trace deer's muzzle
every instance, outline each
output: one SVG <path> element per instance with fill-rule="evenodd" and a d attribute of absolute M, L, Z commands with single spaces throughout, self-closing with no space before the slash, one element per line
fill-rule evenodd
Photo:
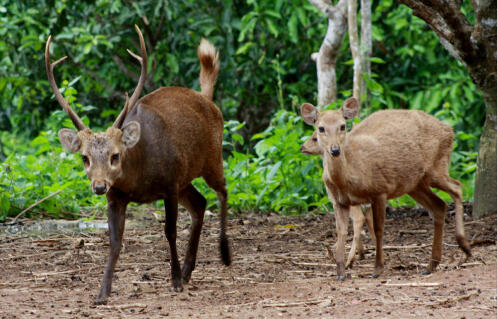
<path fill-rule="evenodd" d="M 331 147 L 330 152 L 331 155 L 335 157 L 339 155 L 340 155 L 341 152 L 340 147 Z"/>

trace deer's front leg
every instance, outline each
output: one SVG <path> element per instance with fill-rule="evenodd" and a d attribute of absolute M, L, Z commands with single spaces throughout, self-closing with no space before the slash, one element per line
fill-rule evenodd
<path fill-rule="evenodd" d="M 166 215 L 165 234 L 169 244 L 170 250 L 170 254 L 171 260 L 170 260 L 172 283 L 172 290 L 179 292 L 183 290 L 182 281 L 182 275 L 179 261 L 178 256 L 176 243 L 177 231 L 177 225 L 176 227 L 178 212 L 178 196 L 177 192 L 174 193 L 170 192 L 170 197 L 164 200 Z"/>
<path fill-rule="evenodd" d="M 114 269 L 120 253 L 123 234 L 125 226 L 125 214 L 128 201 L 121 197 L 114 191 L 112 189 L 107 193 L 108 209 L 108 223 L 110 247 L 110 251 L 107 266 L 106 266 L 99 294 L 94 304 L 105 304 L 111 292 L 112 280 Z"/>
<path fill-rule="evenodd" d="M 336 251 L 337 273 L 339 282 L 345 280 L 345 264 L 344 259 L 345 243 L 348 230 L 349 206 L 344 206 L 337 203 L 334 203 L 336 218 L 337 240 Z"/>

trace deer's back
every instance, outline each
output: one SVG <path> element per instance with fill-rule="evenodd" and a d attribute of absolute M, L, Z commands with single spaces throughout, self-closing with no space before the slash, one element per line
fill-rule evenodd
<path fill-rule="evenodd" d="M 176 87 L 163 87 L 141 98 L 124 121 L 136 121 L 140 123 L 141 129 L 141 137 L 137 145 L 129 151 L 126 172 L 130 172 L 122 184 L 127 184 L 129 189 L 137 190 L 143 195 L 138 195 L 135 190 L 134 201 L 151 201 L 165 196 L 158 190 L 166 189 L 172 185 L 178 185 L 180 190 L 190 183 L 192 179 L 203 175 L 207 162 L 211 160 L 221 160 L 223 125 L 222 113 L 214 103 L 195 91 L 186 88 Z"/>
<path fill-rule="evenodd" d="M 441 122 L 436 118 L 421 111 L 409 110 L 387 110 L 374 113 L 355 127 L 348 137 L 348 145 L 347 160 L 354 164 L 356 172 L 363 177 L 360 182 L 364 190 L 377 188 L 378 193 L 388 193 L 390 198 L 396 197 L 408 191 L 417 185 L 422 179 L 427 177 L 436 166 L 438 162 L 449 159 L 453 136 L 451 127 Z"/>

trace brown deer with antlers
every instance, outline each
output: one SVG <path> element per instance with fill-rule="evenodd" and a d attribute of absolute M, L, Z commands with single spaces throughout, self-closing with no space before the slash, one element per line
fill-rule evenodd
<path fill-rule="evenodd" d="M 338 280 L 345 280 L 344 245 L 351 206 L 372 203 L 374 228 L 376 237 L 376 256 L 374 277 L 378 277 L 383 271 L 384 258 L 382 245 L 386 200 L 407 194 L 433 213 L 434 221 L 434 234 L 431 257 L 426 272 L 433 272 L 441 261 L 443 232 L 446 204 L 430 188 L 435 187 L 448 193 L 454 199 L 456 210 L 456 239 L 461 249 L 466 253 L 467 257 L 471 256 L 470 246 L 465 237 L 464 232 L 461 183 L 449 176 L 448 169 L 454 134 L 450 126 L 421 111 L 411 110 L 386 110 L 373 113 L 347 134 L 346 121 L 354 118 L 359 113 L 359 102 L 354 98 L 350 98 L 345 101 L 340 110 L 331 110 L 320 112 L 308 102 L 301 105 L 301 112 L 304 122 L 317 128 L 317 141 L 323 152 L 323 178 L 327 191 L 334 200 L 338 238 L 336 256 Z"/>
<path fill-rule="evenodd" d="M 51 37 L 47 39 L 45 55 L 46 69 L 51 87 L 59 103 L 71 119 L 78 131 L 63 128 L 59 132 L 59 138 L 63 147 L 70 152 L 80 152 L 94 194 L 105 194 L 108 202 L 108 218 L 110 242 L 110 253 L 99 294 L 94 303 L 99 304 L 105 303 L 111 291 L 112 277 L 120 252 L 125 223 L 126 206 L 130 202 L 145 203 L 163 199 L 166 213 L 165 234 L 169 243 L 172 289 L 181 292 L 183 283 L 188 282 L 195 267 L 196 257 L 206 204 L 206 200 L 191 183 L 194 178 L 203 177 L 209 186 L 216 191 L 220 205 L 220 248 L 222 260 L 225 265 L 231 265 L 231 255 L 226 231 L 227 201 L 222 155 L 223 123 L 222 113 L 212 101 L 213 91 L 219 69 L 218 53 L 211 43 L 203 39 L 198 49 L 198 55 L 201 65 L 200 78 L 201 92 L 179 87 L 163 87 L 139 99 L 147 74 L 147 56 L 144 40 L 140 30 L 135 27 L 140 39 L 141 57 L 127 50 L 141 65 L 141 72 L 138 84 L 130 99 L 126 98 L 126 104 L 112 126 L 104 132 L 94 132 L 87 128 L 60 93 L 54 78 L 53 69 L 67 57 L 50 64 L 49 52 Z M 180 267 L 176 246 L 178 202 L 187 208 L 192 218 L 190 236 L 184 264 Z"/>

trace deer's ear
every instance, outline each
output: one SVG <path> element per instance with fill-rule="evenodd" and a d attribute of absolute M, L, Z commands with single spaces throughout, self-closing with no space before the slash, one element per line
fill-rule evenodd
<path fill-rule="evenodd" d="M 319 113 L 313 105 L 309 103 L 305 103 L 301 105 L 301 115 L 305 123 L 310 125 L 314 125 L 318 119 Z"/>
<path fill-rule="evenodd" d="M 81 141 L 78 136 L 77 132 L 73 130 L 65 128 L 64 128 L 60 130 L 59 129 L 58 136 L 60 141 L 63 147 L 63 148 L 72 153 L 78 152 L 80 149 L 81 145 Z"/>
<path fill-rule="evenodd" d="M 350 120 L 357 116 L 359 112 L 359 104 L 356 98 L 352 97 L 346 100 L 343 104 L 341 108 L 341 111 L 343 116 L 346 120 Z"/>
<path fill-rule="evenodd" d="M 135 121 L 131 121 L 122 127 L 122 131 L 123 133 L 122 137 L 122 141 L 127 149 L 134 147 L 138 142 L 140 138 L 141 130 L 140 124 L 139 123 Z"/>

